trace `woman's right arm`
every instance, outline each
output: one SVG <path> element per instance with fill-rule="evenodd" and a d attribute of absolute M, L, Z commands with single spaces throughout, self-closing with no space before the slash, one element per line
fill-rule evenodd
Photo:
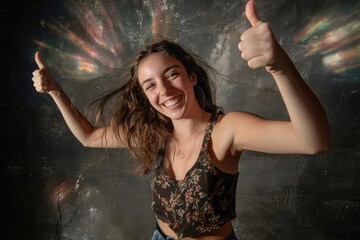
<path fill-rule="evenodd" d="M 86 147 L 103 147 L 107 148 L 124 147 L 124 144 L 116 138 L 115 134 L 110 126 L 97 128 L 92 125 L 76 108 L 71 102 L 62 89 L 53 78 L 41 59 L 39 51 L 35 55 L 35 60 L 39 68 L 33 72 L 33 85 L 38 92 L 47 93 L 52 97 L 65 120 L 69 128 L 76 138 Z M 124 135 L 120 131 L 120 137 Z"/>

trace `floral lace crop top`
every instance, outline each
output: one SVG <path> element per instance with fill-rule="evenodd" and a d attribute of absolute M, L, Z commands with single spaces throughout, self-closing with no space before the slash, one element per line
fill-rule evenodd
<path fill-rule="evenodd" d="M 163 167 L 164 153 L 164 149 L 159 150 L 158 161 L 151 183 L 152 195 L 152 208 L 158 218 L 164 222 L 168 223 L 170 228 L 175 232 L 180 239 L 186 237 L 196 237 L 208 233 L 221 227 L 230 220 L 234 219 L 236 215 L 235 210 L 235 199 L 238 177 L 239 173 L 235 174 L 227 174 L 218 169 L 210 159 L 208 151 L 208 143 L 211 137 L 212 130 L 216 123 L 218 113 L 214 113 L 211 117 L 206 129 L 202 146 L 197 160 L 193 167 L 188 171 L 184 179 L 179 181 L 171 178 Z"/>

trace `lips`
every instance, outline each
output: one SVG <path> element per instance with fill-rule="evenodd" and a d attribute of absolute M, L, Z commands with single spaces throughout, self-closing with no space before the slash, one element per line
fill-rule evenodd
<path fill-rule="evenodd" d="M 163 104 L 167 107 L 170 108 L 174 106 L 178 103 L 180 102 L 181 98 L 181 96 L 178 96 L 176 97 L 164 102 Z"/>

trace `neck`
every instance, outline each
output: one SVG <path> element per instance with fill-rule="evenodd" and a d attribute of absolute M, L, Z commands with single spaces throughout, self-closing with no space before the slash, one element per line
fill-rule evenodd
<path fill-rule="evenodd" d="M 210 113 L 209 113 L 202 110 L 197 114 L 195 114 L 189 118 L 173 121 L 174 130 L 173 135 L 176 138 L 181 140 L 182 139 L 186 140 L 186 139 L 191 137 L 204 130 L 208 121 Z"/>

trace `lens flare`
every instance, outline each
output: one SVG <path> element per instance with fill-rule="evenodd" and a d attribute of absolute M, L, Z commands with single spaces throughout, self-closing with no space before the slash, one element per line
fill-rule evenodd
<path fill-rule="evenodd" d="M 360 9 L 360 3 L 354 3 L 352 6 L 351 2 L 347 5 L 335 6 L 323 15 L 316 17 L 305 26 L 293 39 L 295 43 L 305 44 L 307 47 L 304 53 L 306 57 L 318 54 L 322 57 L 322 62 L 325 67 L 336 73 L 347 73 L 353 71 L 358 71 L 360 68 L 360 59 L 359 55 L 360 41 L 360 19 L 359 15 Z"/>
<path fill-rule="evenodd" d="M 65 19 L 41 20 L 39 28 L 44 32 L 45 40 L 36 39 L 32 40 L 39 48 L 45 50 L 52 57 L 46 58 L 48 66 L 57 70 L 61 74 L 60 78 L 83 80 L 89 80 L 106 75 L 123 68 L 133 55 L 133 51 L 150 38 L 160 36 L 173 38 L 176 34 L 173 30 L 175 24 L 182 25 L 182 19 L 169 1 L 159 0 L 127 0 L 123 1 L 107 0 L 87 0 L 83 1 L 64 1 L 63 5 L 67 14 Z M 355 1 L 350 1 L 345 4 L 336 5 L 315 17 L 294 36 L 293 41 L 297 44 L 305 45 L 304 57 L 309 57 L 317 55 L 321 56 L 324 67 L 335 73 L 345 73 L 360 69 L 360 58 L 358 53 L 360 38 L 360 4 Z"/>
<path fill-rule="evenodd" d="M 132 54 L 131 50 L 137 48 L 140 43 L 150 36 L 159 35 L 167 36 L 168 8 L 166 1 L 153 0 L 143 1 L 136 1 L 132 0 L 119 2 L 111 0 L 102 1 L 98 0 L 93 1 L 90 0 L 86 1 L 65 1 L 63 4 L 70 17 L 64 21 L 58 19 L 52 20 L 41 20 L 41 28 L 47 33 L 48 41 L 35 39 L 32 41 L 41 49 L 46 50 L 51 57 L 47 58 L 47 65 L 51 68 L 57 66 L 62 78 L 67 78 L 81 80 L 90 80 L 110 73 L 123 68 Z M 55 37 L 51 38 L 52 33 Z"/>

